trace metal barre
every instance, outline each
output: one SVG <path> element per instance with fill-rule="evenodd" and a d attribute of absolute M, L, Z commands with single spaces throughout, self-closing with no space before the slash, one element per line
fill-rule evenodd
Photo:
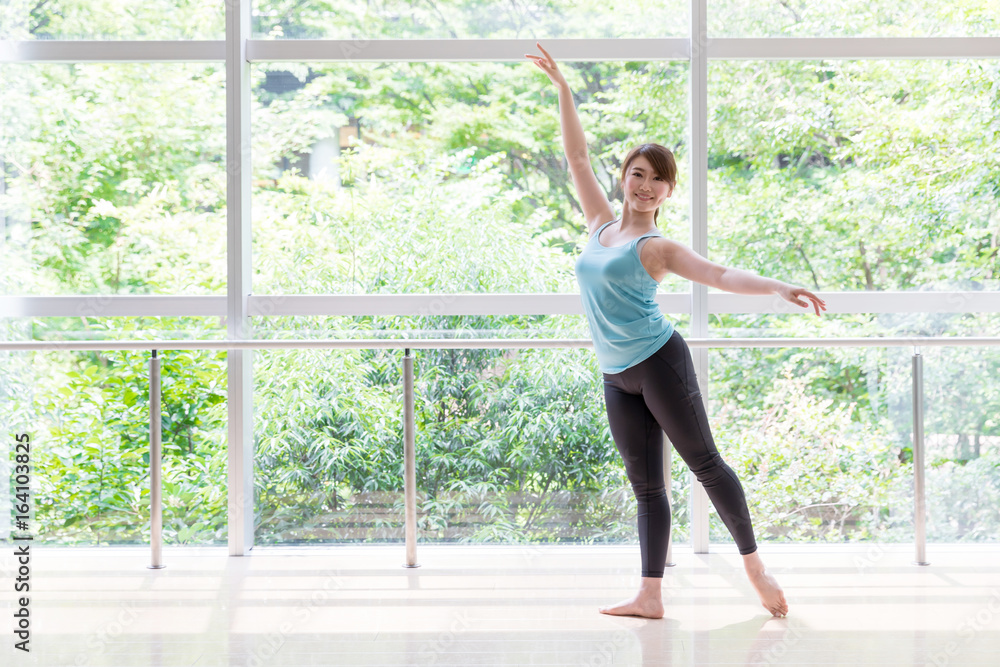
<path fill-rule="evenodd" d="M 156 349 L 286 349 L 379 348 L 404 350 L 404 480 L 406 567 L 419 567 L 416 561 L 415 435 L 413 401 L 413 359 L 410 348 L 434 349 L 535 348 L 592 347 L 590 339 L 368 339 L 346 340 L 328 339 L 198 341 L 52 341 L 0 342 L 0 351 L 65 350 L 151 350 L 150 369 L 150 426 L 151 532 L 152 568 L 162 568 L 162 537 L 160 479 L 160 449 L 159 360 L 156 355 Z M 1000 346 L 1000 337 L 857 337 L 853 338 L 773 338 L 684 339 L 692 347 L 863 347 L 914 346 L 913 364 L 914 472 L 914 512 L 916 565 L 926 565 L 926 512 L 924 483 L 923 384 L 922 361 L 918 346 Z M 668 542 L 668 564 L 673 565 L 671 556 L 672 544 Z M 668 481 L 670 460 L 665 462 Z"/>

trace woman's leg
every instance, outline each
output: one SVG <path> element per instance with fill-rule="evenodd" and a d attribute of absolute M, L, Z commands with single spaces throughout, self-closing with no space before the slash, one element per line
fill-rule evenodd
<path fill-rule="evenodd" d="M 742 556 L 752 553 L 757 549 L 749 511 L 743 489 L 735 473 L 722 458 L 714 443 L 689 348 L 676 331 L 668 342 L 651 357 L 635 367 L 642 370 L 642 391 L 645 402 L 674 447 L 705 489 L 720 517 L 734 539 Z"/>
<path fill-rule="evenodd" d="M 622 457 L 638 505 L 637 522 L 640 545 L 642 576 L 639 592 L 632 598 L 598 609 L 603 613 L 615 615 L 636 615 L 651 618 L 661 618 L 664 612 L 661 591 L 669 537 L 670 521 L 669 506 L 663 479 L 663 441 L 661 429 L 647 407 L 641 395 L 633 393 L 628 382 L 628 369 L 624 374 L 605 375 L 604 390 L 610 428 L 617 448 Z"/>
<path fill-rule="evenodd" d="M 605 399 L 611 433 L 622 459 L 637 502 L 637 524 L 641 557 L 641 577 L 663 578 L 670 531 L 670 512 L 663 473 L 663 437 L 661 428 L 647 407 L 642 395 L 628 393 L 615 383 L 605 381 Z"/>
<path fill-rule="evenodd" d="M 765 608 L 775 615 L 787 614 L 787 605 L 781 588 L 765 568 L 759 556 L 744 492 L 736 474 L 724 461 L 715 446 L 688 345 L 676 331 L 668 342 L 651 357 L 635 367 L 641 376 L 635 381 L 640 382 L 644 400 L 675 448 L 703 486 L 735 541 L 743 557 L 745 569 Z"/>

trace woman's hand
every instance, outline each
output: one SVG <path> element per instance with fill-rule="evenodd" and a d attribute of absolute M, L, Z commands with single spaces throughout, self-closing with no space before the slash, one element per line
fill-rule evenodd
<path fill-rule="evenodd" d="M 540 56 L 533 54 L 525 54 L 526 58 L 532 59 L 535 64 L 543 71 L 556 86 L 568 86 L 568 84 L 553 58 L 545 49 L 541 47 L 540 43 L 536 42 L 536 46 L 540 49 L 544 56 Z"/>
<path fill-rule="evenodd" d="M 784 283 L 775 292 L 788 302 L 804 307 L 808 307 L 809 303 L 798 297 L 804 297 L 812 301 L 816 314 L 820 315 L 820 309 L 826 311 L 826 306 L 825 301 L 821 299 L 814 294 L 803 288 Z"/>

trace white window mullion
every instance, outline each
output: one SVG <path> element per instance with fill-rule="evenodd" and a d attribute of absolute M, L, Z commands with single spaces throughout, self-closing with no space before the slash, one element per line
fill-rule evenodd
<path fill-rule="evenodd" d="M 250 0 L 233 0 L 226 3 L 226 86 L 227 160 L 227 334 L 230 339 L 249 338 L 249 295 L 251 291 L 251 206 L 250 106 L 251 98 L 250 64 L 246 58 L 246 42 L 250 35 Z M 245 556 L 253 546 L 254 508 L 252 406 L 252 369 L 253 349 L 230 349 L 227 353 L 228 397 L 228 543 L 230 556 Z"/>
<path fill-rule="evenodd" d="M 27 41 L 0 41 L 0 63 L 91 63 L 98 62 L 115 63 L 176 62 L 220 62 L 225 60 L 226 42 L 221 40 L 31 40 Z"/>
<path fill-rule="evenodd" d="M 707 160 L 707 6 L 707 0 L 691 0 L 691 54 L 689 75 L 690 95 L 690 154 L 689 158 L 691 186 L 690 215 L 692 249 L 704 257 L 708 257 L 707 188 L 708 173 Z M 689 471 L 691 482 L 690 507 L 691 540 L 694 553 L 707 553 L 709 542 L 708 496 L 702 486 Z M 709 314 L 707 286 L 691 282 L 691 336 L 695 338 L 708 338 L 708 320 Z M 708 400 L 708 348 L 692 348 L 691 351 L 703 398 Z"/>
<path fill-rule="evenodd" d="M 889 38 L 869 37 L 846 37 L 842 38 L 719 38 L 707 39 L 707 52 L 710 59 L 734 60 L 747 59 L 809 60 L 814 59 L 937 59 L 1000 58 L 1000 37 L 893 37 Z"/>
<path fill-rule="evenodd" d="M 537 51 L 534 39 L 360 39 L 348 40 L 305 39 L 301 40 L 250 40 L 248 44 L 249 61 L 282 62 L 379 61 L 402 62 L 525 62 L 524 54 Z M 542 43 L 563 61 L 654 61 L 687 60 L 689 56 L 689 41 L 683 38 L 648 38 L 644 39 L 540 39 Z"/>
<path fill-rule="evenodd" d="M 462 315 L 485 316 L 526 315 L 584 315 L 579 293 L 539 293 L 417 294 L 296 294 L 250 295 L 247 300 L 248 317 L 307 316 L 417 316 Z M 228 300 L 227 296 L 133 295 L 96 295 L 28 296 L 0 295 L 0 317 L 226 317 Z M 854 291 L 842 292 L 817 292 L 827 303 L 826 314 L 929 313 L 1000 313 L 1000 291 Z M 711 291 L 707 296 L 709 314 L 808 314 L 814 311 L 796 306 L 776 296 L 744 295 Z M 691 312 L 691 293 L 660 293 L 654 297 L 663 313 L 686 314 Z"/>
<path fill-rule="evenodd" d="M 705 57 L 711 60 L 930 59 L 1000 58 L 1000 37 L 828 38 L 702 38 L 701 48 Z M 496 39 L 474 40 L 433 39 L 278 40 L 246 39 L 246 57 L 251 62 L 320 62 L 343 61 L 436 62 L 523 62 L 523 53 L 534 51 L 534 39 Z M 36 41 L 0 41 L 0 63 L 64 62 L 69 63 L 107 62 L 217 62 L 225 60 L 227 42 L 218 40 L 40 40 Z M 687 60 L 692 57 L 690 40 L 683 38 L 649 38 L 641 39 L 543 39 L 561 59 L 569 61 L 658 61 Z"/>

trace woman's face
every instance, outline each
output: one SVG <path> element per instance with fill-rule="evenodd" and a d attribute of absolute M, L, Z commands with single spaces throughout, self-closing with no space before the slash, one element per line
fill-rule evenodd
<path fill-rule="evenodd" d="M 655 211 L 672 193 L 672 187 L 660 176 L 653 169 L 651 164 L 645 156 L 639 155 L 630 163 L 623 189 L 625 198 L 631 208 L 637 211 Z"/>

